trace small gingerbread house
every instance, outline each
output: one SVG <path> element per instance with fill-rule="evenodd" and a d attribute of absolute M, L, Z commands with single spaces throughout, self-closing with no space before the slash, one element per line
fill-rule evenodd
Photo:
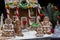
<path fill-rule="evenodd" d="M 8 1 L 6 1 L 6 8 L 9 8 L 9 11 L 10 11 L 10 17 L 13 18 L 13 16 L 16 16 L 15 12 L 16 12 L 16 7 L 18 7 L 18 14 L 19 14 L 19 19 L 21 20 L 21 24 L 23 28 L 23 26 L 28 26 L 31 25 L 32 23 L 36 23 L 37 21 L 36 19 L 37 19 L 37 10 L 38 10 L 38 6 L 39 5 L 37 0 L 34 0 L 32 1 L 32 0 L 18 0 L 17 2 L 16 0 L 8 0 Z M 8 1 L 9 1 L 9 2 Z M 7 3 L 8 2 L 8 3 Z"/>

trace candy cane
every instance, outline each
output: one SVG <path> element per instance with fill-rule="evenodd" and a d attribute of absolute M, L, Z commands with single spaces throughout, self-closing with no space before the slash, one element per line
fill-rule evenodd
<path fill-rule="evenodd" d="M 7 18 L 10 18 L 10 14 L 9 9 L 6 9 L 7 13 Z"/>
<path fill-rule="evenodd" d="M 19 11 L 18 13 L 19 8 L 17 6 L 16 8 L 16 16 L 18 20 L 19 18 Z"/>

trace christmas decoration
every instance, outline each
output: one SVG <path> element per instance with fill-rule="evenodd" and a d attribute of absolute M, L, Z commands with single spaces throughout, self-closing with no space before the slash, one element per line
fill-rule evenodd
<path fill-rule="evenodd" d="M 17 5 L 17 2 L 15 0 L 13 4 L 16 5 Z"/>
<path fill-rule="evenodd" d="M 60 19 L 60 16 L 58 16 L 58 19 Z"/>
<path fill-rule="evenodd" d="M 8 17 L 5 21 L 5 25 L 4 23 L 3 28 L 2 36 L 9 37 L 15 36 L 14 35 L 14 25 L 12 24 L 12 20 L 9 18 Z"/>
<path fill-rule="evenodd" d="M 39 15 L 41 18 L 44 17 L 44 14 L 40 13 Z"/>
<path fill-rule="evenodd" d="M 24 20 L 22 20 L 23 27 L 21 28 L 25 29 L 27 24 L 27 22 L 24 18 Z"/>
<path fill-rule="evenodd" d="M 19 20 L 15 20 L 15 32 L 17 36 L 23 36 L 21 24 L 20 20 L 18 19 Z"/>
<path fill-rule="evenodd" d="M 16 16 L 19 17 L 19 9 L 20 8 L 16 7 Z"/>
<path fill-rule="evenodd" d="M 51 34 L 51 24 L 52 26 L 51 22 L 50 22 L 48 17 L 46 16 L 45 15 L 43 22 L 42 21 L 42 26 L 44 29 L 44 33 L 47 34 L 45 33 L 50 34 Z"/>
<path fill-rule="evenodd" d="M 57 11 L 58 11 L 58 9 L 55 5 L 54 10 Z"/>
<path fill-rule="evenodd" d="M 44 13 L 46 12 L 47 13 L 47 11 L 48 11 L 48 14 L 47 15 L 48 16 L 48 14 L 51 16 L 50 12 L 53 7 L 51 7 L 51 9 L 49 9 L 47 8 L 48 10 L 47 11 L 46 10 L 44 10 L 45 12 L 43 13 L 43 12 L 42 13 L 40 12 L 41 10 L 44 11 L 41 9 L 41 6 L 38 4 L 37 0 L 21 0 L 18 2 L 15 0 L 13 2 L 6 3 L 6 10 L 7 10 L 8 19 L 10 18 L 10 11 L 13 14 L 13 16 L 15 16 L 14 19 L 12 19 L 13 20 L 13 25 L 12 22 L 11 23 L 12 25 L 10 25 L 10 23 L 9 23 L 11 21 L 7 20 L 7 22 L 5 22 L 5 24 L 3 25 L 3 33 L 2 34 L 3 34 L 3 36 L 15 36 L 18 37 L 19 36 L 23 38 L 23 37 L 26 37 L 27 34 L 25 35 L 25 33 L 31 34 L 33 32 L 29 33 L 30 31 L 35 31 L 36 32 L 36 35 L 34 34 L 32 36 L 34 35 L 36 37 L 37 36 L 37 37 L 43 37 L 45 34 L 50 35 L 52 31 L 51 31 L 51 25 L 52 25 L 51 22 L 50 22 L 48 17 L 44 17 L 44 18 L 42 22 L 39 21 L 42 19 L 43 16 L 46 16 Z M 16 13 L 14 14 L 14 12 Z M 10 29 L 10 27 L 12 28 Z M 17 17 L 15 18 L 15 17 Z M 8 24 L 6 25 L 6 24 Z M 11 30 L 13 30 L 11 31 Z M 26 30 L 28 30 L 26 31 Z M 50 7 L 50 6 L 49 6 Z M 57 11 L 56 11 L 57 12 Z M 12 27 L 13 26 L 13 27 Z M 5 30 L 6 29 L 6 30 Z M 8 29 L 8 30 L 7 29 Z M 6 31 L 7 30 L 7 31 Z M 29 31 L 29 32 L 28 31 Z M 12 33 L 11 32 L 12 32 Z M 14 35 L 13 35 L 14 34 Z"/>
<path fill-rule="evenodd" d="M 31 25 L 31 29 L 36 31 L 39 26 L 39 24 L 38 23 L 34 23 Z"/>
<path fill-rule="evenodd" d="M 54 33 L 54 29 L 52 27 L 51 32 Z"/>
<path fill-rule="evenodd" d="M 11 8 L 10 5 L 6 5 L 6 8 L 9 9 Z"/>
<path fill-rule="evenodd" d="M 30 5 L 28 5 L 28 9 L 31 8 L 33 7 Z"/>
<path fill-rule="evenodd" d="M 10 18 L 10 14 L 9 9 L 5 10 L 7 11 L 7 17 Z"/>
<path fill-rule="evenodd" d="M 25 1 L 27 0 L 24 0 L 20 2 L 19 6 L 24 9 L 27 9 L 28 5 L 29 4 Z"/>

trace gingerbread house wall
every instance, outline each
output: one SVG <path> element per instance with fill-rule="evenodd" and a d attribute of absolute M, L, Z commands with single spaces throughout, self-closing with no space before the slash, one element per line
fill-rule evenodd
<path fill-rule="evenodd" d="M 25 9 L 19 8 L 19 17 L 21 21 L 21 17 L 27 17 L 27 24 L 29 24 L 29 16 L 28 9 Z M 15 17 L 15 13 L 13 13 L 17 10 L 15 8 L 11 8 L 10 11 L 10 15 L 11 13 L 10 17 L 13 18 L 14 15 Z M 36 17 L 36 8 L 33 8 L 33 15 L 30 16 L 32 17 Z M 35 21 L 36 23 L 36 20 Z"/>

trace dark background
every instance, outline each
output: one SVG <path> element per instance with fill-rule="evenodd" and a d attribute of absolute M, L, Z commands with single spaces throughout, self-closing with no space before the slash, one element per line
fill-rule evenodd
<path fill-rule="evenodd" d="M 0 17 L 3 12 L 4 19 L 4 21 L 6 17 L 7 19 L 6 9 L 5 8 L 5 4 L 4 0 L 0 0 Z"/>
<path fill-rule="evenodd" d="M 43 6 L 47 6 L 49 2 L 50 3 L 51 3 L 58 7 L 60 10 L 60 3 L 59 5 L 60 1 L 58 0 L 38 0 L 39 4 L 43 7 Z"/>

